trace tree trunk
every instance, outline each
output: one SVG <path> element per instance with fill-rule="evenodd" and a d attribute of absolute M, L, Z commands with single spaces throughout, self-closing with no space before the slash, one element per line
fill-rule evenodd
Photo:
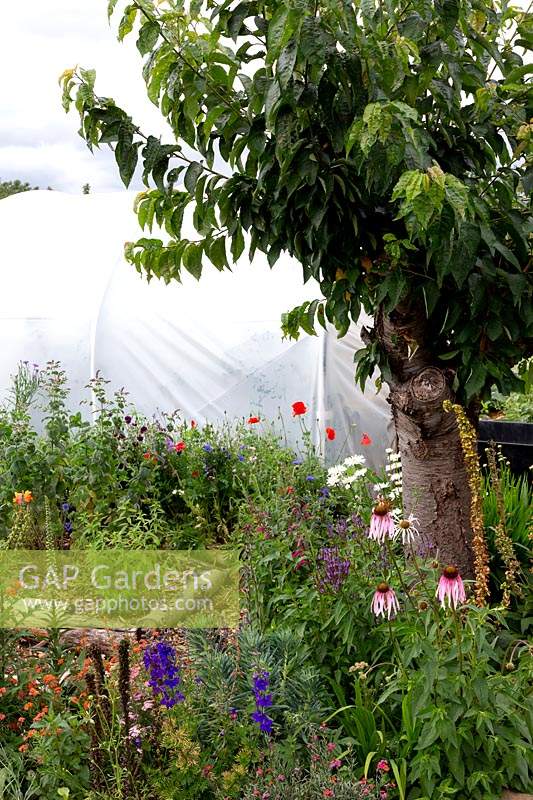
<path fill-rule="evenodd" d="M 399 308 L 387 317 L 381 310 L 377 316 L 374 330 L 370 335 L 378 339 L 380 345 L 387 355 L 391 373 L 387 380 L 390 390 L 389 400 L 392 410 L 402 462 L 404 511 L 418 517 L 423 543 L 433 547 L 440 563 L 456 565 L 465 577 L 472 577 L 473 561 L 471 545 L 470 508 L 471 497 L 455 415 L 443 411 L 443 400 L 455 400 L 451 385 L 454 372 L 442 368 L 425 346 L 425 317 L 408 308 Z"/>

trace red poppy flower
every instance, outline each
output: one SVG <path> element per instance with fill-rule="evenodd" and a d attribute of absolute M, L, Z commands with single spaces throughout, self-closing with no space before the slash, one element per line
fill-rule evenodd
<path fill-rule="evenodd" d="M 328 440 L 334 440 L 336 436 L 336 432 L 334 428 L 329 427 L 325 427 L 327 428 L 325 429 Z"/>
<path fill-rule="evenodd" d="M 260 422 L 260 418 L 255 416 L 251 416 L 248 420 L 248 424 L 256 424 Z"/>
<path fill-rule="evenodd" d="M 192 477 L 195 478 L 199 477 L 199 473 L 198 470 L 193 470 L 191 474 Z"/>
<path fill-rule="evenodd" d="M 372 440 L 370 436 L 366 433 L 363 433 L 363 434 L 360 441 L 361 445 L 366 446 L 368 446 L 372 444 Z"/>
<path fill-rule="evenodd" d="M 148 451 L 143 454 L 143 458 L 148 460 L 149 459 L 151 458 L 151 453 Z"/>
<path fill-rule="evenodd" d="M 197 427 L 197 424 L 195 420 L 193 419 L 191 419 L 191 421 L 190 425 L 193 429 Z"/>
<path fill-rule="evenodd" d="M 182 452 L 186 449 L 186 445 L 185 442 L 181 441 L 175 445 L 175 448 L 176 452 Z"/>
<path fill-rule="evenodd" d="M 298 401 L 292 404 L 293 413 L 293 416 L 304 415 L 307 411 L 307 407 L 304 402 L 300 401 Z"/>

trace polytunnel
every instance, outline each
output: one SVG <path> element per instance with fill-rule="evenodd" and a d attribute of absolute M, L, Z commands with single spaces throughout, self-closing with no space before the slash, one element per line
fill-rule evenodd
<path fill-rule="evenodd" d="M 280 329 L 281 313 L 306 300 L 321 296 L 316 285 L 302 283 L 300 266 L 285 255 L 271 271 L 264 256 L 258 253 L 250 265 L 245 254 L 230 272 L 221 273 L 207 263 L 200 282 L 184 272 L 182 284 L 145 280 L 123 259 L 123 242 L 142 236 L 132 209 L 133 193 L 74 195 L 53 191 L 30 191 L 0 201 L 0 236 L 2 283 L 0 302 L 1 349 L 0 358 L 0 387 L 3 396 L 20 359 L 40 364 L 52 359 L 60 361 L 69 376 L 72 407 L 91 397 L 86 383 L 99 371 L 109 382 L 109 390 L 125 387 L 134 406 L 148 415 L 175 410 L 199 423 L 257 415 L 282 427 L 288 439 L 294 443 L 301 430 L 291 417 L 291 403 L 300 400 L 308 405 L 307 424 L 316 443 L 323 440 L 325 426 L 335 427 L 338 437 L 328 445 L 328 460 L 363 450 L 371 463 L 382 464 L 383 450 L 392 440 L 389 406 L 383 393 L 377 394 L 371 380 L 364 392 L 354 385 L 353 353 L 362 346 L 358 325 L 339 341 L 333 328 L 293 341 L 283 341 Z M 364 432 L 371 437 L 374 446 L 365 448 L 359 443 Z M 278 420 L 280 410 L 285 422 Z"/>

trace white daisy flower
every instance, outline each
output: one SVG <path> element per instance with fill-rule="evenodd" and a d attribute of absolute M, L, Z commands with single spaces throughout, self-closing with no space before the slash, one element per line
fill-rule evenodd
<path fill-rule="evenodd" d="M 403 545 L 411 544 L 419 535 L 419 520 L 413 514 L 409 514 L 407 517 L 400 511 L 393 511 L 393 516 L 395 525 L 394 530 L 394 538 L 401 537 Z"/>

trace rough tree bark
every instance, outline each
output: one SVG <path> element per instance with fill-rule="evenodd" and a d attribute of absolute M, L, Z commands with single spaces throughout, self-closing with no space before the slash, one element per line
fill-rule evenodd
<path fill-rule="evenodd" d="M 470 519 L 470 493 L 455 416 L 443 410 L 443 400 L 455 400 L 451 386 L 452 372 L 443 368 L 423 344 L 426 340 L 424 316 L 406 306 L 398 308 L 387 317 L 382 310 L 378 312 L 372 337 L 377 338 L 388 358 L 392 376 L 388 383 L 390 390 L 389 398 L 396 429 L 399 450 L 402 458 L 404 507 L 407 513 L 413 513 L 419 520 L 423 539 L 437 548 L 439 561 L 446 564 L 455 564 L 465 577 L 471 577 L 473 570 Z"/>

